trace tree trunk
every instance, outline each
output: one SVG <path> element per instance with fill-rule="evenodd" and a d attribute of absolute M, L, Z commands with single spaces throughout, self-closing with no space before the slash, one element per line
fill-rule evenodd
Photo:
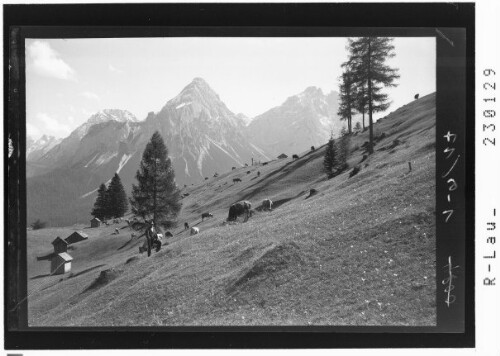
<path fill-rule="evenodd" d="M 369 125 L 369 140 L 370 138 L 368 154 L 373 154 L 374 150 L 373 143 L 374 142 L 373 137 L 373 131 L 372 108 L 372 102 L 371 69 L 371 39 L 369 39 L 368 42 L 368 74 L 368 103 Z"/>
<path fill-rule="evenodd" d="M 157 163 L 155 158 L 154 165 L 154 172 L 153 176 L 154 180 L 153 185 L 153 220 L 155 223 L 156 225 L 157 221 L 157 211 L 156 205 L 157 207 L 156 201 L 157 196 L 156 198 L 157 178 L 156 180 L 157 172 Z"/>
<path fill-rule="evenodd" d="M 362 117 L 363 131 L 365 130 L 365 110 L 363 110 L 362 113 Z"/>

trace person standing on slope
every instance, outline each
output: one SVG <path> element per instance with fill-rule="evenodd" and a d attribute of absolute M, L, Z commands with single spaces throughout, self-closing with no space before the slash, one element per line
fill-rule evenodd
<path fill-rule="evenodd" d="M 162 243 L 161 242 L 159 238 L 154 225 L 154 221 L 151 219 L 150 221 L 146 220 L 145 221 L 146 229 L 144 234 L 142 235 L 146 235 L 146 239 L 142 247 L 139 247 L 140 254 L 141 253 L 147 250 L 148 252 L 148 258 L 151 254 L 151 249 L 156 246 L 156 252 L 158 252 L 161 248 Z"/>

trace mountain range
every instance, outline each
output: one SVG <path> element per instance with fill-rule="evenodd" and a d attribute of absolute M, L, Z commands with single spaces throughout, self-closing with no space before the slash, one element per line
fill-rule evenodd
<path fill-rule="evenodd" d="M 272 160 L 282 153 L 289 155 L 300 153 L 325 143 L 332 132 L 337 135 L 343 124 L 337 119 L 338 95 L 335 91 L 326 95 L 317 87 L 310 87 L 300 94 L 290 97 L 282 104 L 254 118 L 249 118 L 241 113 L 235 114 L 230 110 L 206 81 L 196 77 L 175 97 L 170 100 L 157 112 L 150 112 L 142 122 L 127 110 L 113 109 L 103 110 L 93 115 L 67 137 L 61 140 L 46 136 L 36 141 L 27 138 L 27 174 L 28 222 L 39 218 L 55 226 L 88 221 L 98 186 L 104 182 L 109 182 L 114 173 L 118 172 L 126 189 L 129 193 L 145 147 L 154 132 L 159 131 L 167 145 L 176 175 L 176 181 L 179 187 L 199 183 L 205 179 L 243 165 Z"/>

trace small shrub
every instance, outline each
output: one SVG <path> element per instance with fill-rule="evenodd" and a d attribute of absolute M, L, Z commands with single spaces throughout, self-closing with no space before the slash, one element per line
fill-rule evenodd
<path fill-rule="evenodd" d="M 360 163 L 364 161 L 368 158 L 368 155 L 364 154 L 361 161 L 360 162 Z"/>
<path fill-rule="evenodd" d="M 349 178 L 350 178 L 357 174 L 361 170 L 360 166 L 355 166 L 351 172 L 350 171 Z"/>
<path fill-rule="evenodd" d="M 165 229 L 169 229 L 177 227 L 177 221 L 169 220 L 168 220 L 161 222 L 159 225 Z"/>
<path fill-rule="evenodd" d="M 386 136 L 385 132 L 384 134 L 383 132 L 382 134 L 375 136 L 374 141 L 378 142 L 379 141 L 385 138 Z"/>
<path fill-rule="evenodd" d="M 45 222 L 43 222 L 39 219 L 36 220 L 36 221 L 31 224 L 32 229 L 35 230 L 42 229 L 46 227 L 47 223 Z"/>

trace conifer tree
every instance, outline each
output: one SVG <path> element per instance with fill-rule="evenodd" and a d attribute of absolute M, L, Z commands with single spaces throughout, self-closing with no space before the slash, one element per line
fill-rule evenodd
<path fill-rule="evenodd" d="M 337 139 L 336 144 L 337 159 L 337 163 L 335 167 L 336 169 L 336 173 L 339 173 L 345 170 L 348 166 L 347 161 L 348 157 L 349 149 L 350 136 L 346 134 Z"/>
<path fill-rule="evenodd" d="M 175 175 L 167 149 L 161 136 L 158 131 L 153 134 L 150 141 L 147 145 L 143 154 L 139 169 L 136 174 L 137 184 L 133 184 L 132 189 L 132 196 L 130 200 L 132 212 L 145 218 L 151 216 L 156 223 L 176 217 L 182 206 L 180 191 L 175 182 Z"/>
<path fill-rule="evenodd" d="M 354 115 L 355 99 L 355 92 L 353 83 L 352 79 L 352 75 L 348 66 L 344 66 L 348 69 L 344 72 L 341 77 L 341 81 L 339 89 L 339 95 L 340 99 L 339 106 L 337 114 L 338 114 L 341 120 L 347 120 L 348 132 L 350 135 L 352 132 L 352 116 Z"/>
<path fill-rule="evenodd" d="M 107 210 L 107 191 L 106 187 L 104 183 L 102 183 L 98 189 L 97 194 L 97 196 L 91 215 L 101 220 L 104 220 L 109 215 L 106 210 Z"/>
<path fill-rule="evenodd" d="M 128 208 L 128 202 L 126 193 L 120 179 L 119 175 L 116 172 L 110 183 L 106 192 L 107 196 L 107 201 L 106 199 L 108 217 L 112 218 L 116 218 L 121 217 L 125 214 Z"/>
<path fill-rule="evenodd" d="M 369 120 L 369 130 L 370 144 L 368 148 L 369 154 L 373 153 L 373 112 L 385 111 L 389 106 L 388 95 L 382 92 L 382 88 L 396 86 L 395 80 L 399 78 L 398 69 L 391 68 L 385 63 L 387 59 L 395 56 L 394 47 L 392 44 L 392 38 L 386 37 L 362 37 L 348 40 L 349 57 L 348 64 L 352 74 L 352 80 L 359 89 L 366 85 L 366 91 L 367 109 Z"/>
<path fill-rule="evenodd" d="M 337 157 L 335 143 L 333 137 L 330 137 L 326 147 L 324 159 L 323 164 L 324 170 L 328 177 L 330 178 L 332 175 L 336 166 L 337 166 Z"/>
<path fill-rule="evenodd" d="M 360 122 L 358 122 L 360 121 L 356 122 L 356 124 L 354 128 L 356 131 L 361 131 L 362 129 Z"/>

